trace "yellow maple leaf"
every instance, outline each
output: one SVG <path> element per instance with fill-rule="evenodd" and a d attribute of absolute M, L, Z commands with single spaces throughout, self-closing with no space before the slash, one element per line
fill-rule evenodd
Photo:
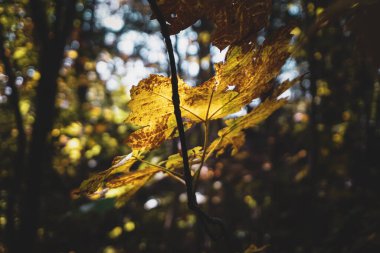
<path fill-rule="evenodd" d="M 88 179 L 82 182 L 79 188 L 79 193 L 95 198 L 100 197 L 104 195 L 111 189 L 120 187 L 122 185 L 126 185 L 130 184 L 135 185 L 135 183 L 131 183 L 131 181 L 136 179 L 141 178 L 141 174 L 150 174 L 148 173 L 143 173 L 140 171 L 130 171 L 130 169 L 134 163 L 138 160 L 142 158 L 141 152 L 134 151 L 129 154 L 124 156 L 120 156 L 116 157 L 112 163 L 112 165 L 109 169 L 100 172 L 93 175 Z M 130 181 L 127 180 L 130 179 Z"/>
<path fill-rule="evenodd" d="M 136 150 L 150 150 L 156 147 L 164 141 L 164 140 L 172 138 L 175 134 L 176 124 L 171 97 L 171 82 L 169 78 L 157 75 L 151 75 L 151 76 L 139 82 L 138 86 L 133 87 L 131 91 L 131 96 L 132 98 L 128 104 L 131 111 L 126 121 L 128 123 L 142 127 L 142 128 L 132 133 L 127 140 L 127 144 L 132 148 Z M 187 85 L 180 79 L 179 85 L 180 93 L 182 94 L 186 94 Z M 182 109 L 186 109 L 183 105 Z"/>
<path fill-rule="evenodd" d="M 168 168 L 153 164 L 143 160 L 143 156 L 141 152 L 135 150 L 129 154 L 124 156 L 119 156 L 114 159 L 110 168 L 90 176 L 90 178 L 82 182 L 78 190 L 75 190 L 74 193 L 79 193 L 92 199 L 96 199 L 104 197 L 109 198 L 116 198 L 116 206 L 121 206 L 143 186 L 157 173 L 161 171 L 167 172 L 173 177 L 177 177 L 175 172 L 170 172 L 179 167 L 179 159 L 175 154 L 166 161 Z M 136 161 L 141 161 L 143 163 L 138 170 L 130 171 L 130 168 L 134 165 Z M 189 150 L 190 153 L 198 154 L 200 152 L 197 147 L 192 150 Z M 144 166 L 146 162 L 148 166 Z M 193 158 L 195 159 L 195 154 Z"/>
<path fill-rule="evenodd" d="M 241 117 L 233 119 L 229 119 L 225 121 L 226 127 L 218 131 L 218 138 L 213 141 L 208 148 L 207 152 L 209 157 L 214 151 L 219 155 L 223 154 L 228 146 L 232 146 L 231 155 L 235 155 L 245 142 L 245 135 L 243 130 L 254 126 L 261 122 L 267 118 L 275 111 L 284 105 L 288 101 L 285 99 L 277 99 L 277 97 L 300 80 L 301 77 L 295 79 L 291 81 L 287 81 L 283 83 L 274 90 L 271 95 L 267 98 L 249 113 Z"/>
<path fill-rule="evenodd" d="M 195 123 L 203 123 L 222 118 L 239 110 L 254 99 L 263 95 L 273 88 L 273 80 L 279 73 L 282 66 L 289 55 L 288 48 L 290 28 L 284 28 L 274 35 L 272 40 L 267 40 L 262 46 L 255 43 L 241 43 L 231 46 L 228 52 L 226 61 L 216 65 L 216 73 L 214 77 L 197 87 L 191 87 L 179 79 L 179 88 L 181 112 L 187 128 Z M 162 142 L 175 136 L 177 127 L 174 112 L 171 96 L 171 83 L 170 78 L 157 75 L 152 75 L 131 89 L 131 100 L 128 105 L 131 112 L 125 122 L 142 127 L 129 136 L 127 143 L 132 149 L 148 151 L 159 146 Z"/>
<path fill-rule="evenodd" d="M 104 182 L 107 190 L 104 197 L 111 198 L 116 198 L 116 207 L 119 207 L 123 205 L 142 187 L 157 173 L 161 171 L 158 167 L 148 167 L 139 170 L 130 172 L 116 177 L 110 178 Z"/>

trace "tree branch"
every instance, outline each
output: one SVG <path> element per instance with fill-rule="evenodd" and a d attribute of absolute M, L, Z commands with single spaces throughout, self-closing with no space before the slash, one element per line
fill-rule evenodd
<path fill-rule="evenodd" d="M 165 41 L 169 57 L 171 74 L 172 92 L 172 100 L 178 129 L 182 152 L 183 161 L 184 169 L 184 175 L 187 187 L 188 200 L 189 208 L 192 209 L 198 206 L 195 196 L 192 192 L 192 178 L 189 165 L 188 159 L 186 138 L 181 115 L 180 104 L 180 99 L 178 89 L 178 80 L 173 49 L 166 23 L 162 14 L 155 0 L 148 0 L 153 11 L 157 17 L 161 27 L 161 31 Z"/>
<path fill-rule="evenodd" d="M 174 108 L 174 112 L 177 124 L 181 146 L 184 170 L 184 177 L 186 184 L 188 202 L 188 206 L 190 210 L 194 211 L 204 226 L 205 230 L 212 239 L 218 239 L 225 235 L 225 228 L 224 224 L 220 219 L 209 216 L 200 209 L 197 202 L 195 192 L 193 188 L 193 178 L 192 178 L 189 164 L 187 150 L 186 138 L 181 115 L 180 104 L 180 99 L 178 89 L 178 80 L 173 47 L 170 39 L 170 35 L 168 29 L 165 19 L 160 10 L 155 0 L 148 0 L 152 10 L 161 26 L 161 32 L 164 38 L 166 45 L 169 57 L 171 73 L 172 95 L 172 99 Z"/>

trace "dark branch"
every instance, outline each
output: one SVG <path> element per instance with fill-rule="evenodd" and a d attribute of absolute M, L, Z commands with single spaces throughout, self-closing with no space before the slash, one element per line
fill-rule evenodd
<path fill-rule="evenodd" d="M 169 57 L 171 74 L 172 92 L 172 98 L 177 125 L 181 145 L 183 161 L 184 169 L 184 174 L 185 180 L 187 187 L 187 191 L 189 208 L 192 209 L 198 206 L 195 196 L 192 189 L 192 178 L 188 160 L 186 138 L 181 115 L 180 104 L 180 99 L 178 89 L 178 81 L 174 55 L 173 51 L 173 47 L 170 38 L 169 32 L 163 16 L 159 9 L 155 0 L 149 0 L 149 2 L 153 11 L 157 17 L 161 27 L 161 31 L 165 41 Z"/>
<path fill-rule="evenodd" d="M 161 32 L 164 38 L 166 45 L 169 57 L 171 73 L 172 94 L 172 98 L 179 136 L 181 145 L 184 170 L 184 178 L 186 183 L 186 187 L 188 200 L 188 207 L 197 214 L 198 217 L 204 226 L 207 233 L 213 239 L 217 239 L 225 235 L 225 228 L 224 224 L 220 219 L 208 216 L 199 207 L 196 198 L 195 192 L 193 188 L 193 181 L 188 160 L 186 138 L 181 115 L 180 104 L 180 99 L 178 89 L 178 80 L 173 47 L 170 39 L 170 35 L 168 29 L 165 19 L 160 10 L 155 0 L 148 0 L 152 10 L 161 26 Z"/>

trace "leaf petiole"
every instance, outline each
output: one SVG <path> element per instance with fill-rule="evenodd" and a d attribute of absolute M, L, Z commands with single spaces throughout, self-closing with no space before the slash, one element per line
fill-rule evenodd
<path fill-rule="evenodd" d="M 152 163 L 148 161 L 141 159 L 137 157 L 135 157 L 137 160 L 148 165 L 155 167 L 166 173 L 171 177 L 183 184 L 186 184 L 184 180 L 183 180 L 181 175 L 173 171 L 171 171 L 162 166 L 155 164 Z"/>

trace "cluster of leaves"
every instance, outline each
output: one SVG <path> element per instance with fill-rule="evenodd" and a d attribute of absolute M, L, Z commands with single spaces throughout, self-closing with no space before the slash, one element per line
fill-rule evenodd
<path fill-rule="evenodd" d="M 197 19 L 204 17 L 213 21 L 216 28 L 211 41 L 221 49 L 229 45 L 225 61 L 214 65 L 216 74 L 210 79 L 193 88 L 180 79 L 179 84 L 180 105 L 186 131 L 196 124 L 203 124 L 205 128 L 205 138 L 203 147 L 196 147 L 188 151 L 191 165 L 199 168 L 194 173 L 195 180 L 206 160 L 214 154 L 221 155 L 232 146 L 232 156 L 243 146 L 245 139 L 243 130 L 256 125 L 286 103 L 286 99 L 277 99 L 280 95 L 297 81 L 297 79 L 277 84 L 276 78 L 290 54 L 289 40 L 291 31 L 290 27 L 281 28 L 262 43 L 256 42 L 257 32 L 266 26 L 269 14 L 269 1 L 230 1 L 224 5 L 213 1 L 196 1 L 192 3 L 181 1 L 165 1 L 159 5 L 170 27 L 171 33 L 176 33 L 194 23 Z M 92 176 L 81 184 L 79 191 L 89 196 L 117 197 L 117 205 L 122 205 L 155 174 L 161 171 L 182 182 L 181 175 L 182 164 L 180 154 L 169 156 L 167 160 L 154 164 L 143 159 L 148 152 L 158 147 L 165 141 L 177 137 L 177 124 L 175 119 L 170 78 L 158 75 L 151 75 L 132 88 L 129 105 L 130 113 L 125 123 L 140 127 L 128 137 L 127 144 L 133 151 L 128 155 L 116 158 L 111 168 Z M 261 99 L 261 104 L 245 115 L 241 117 L 224 120 L 226 126 L 218 132 L 218 137 L 209 144 L 209 121 L 224 119 L 228 116 L 239 111 L 254 99 Z M 137 160 L 142 163 L 137 170 L 130 170 Z"/>

